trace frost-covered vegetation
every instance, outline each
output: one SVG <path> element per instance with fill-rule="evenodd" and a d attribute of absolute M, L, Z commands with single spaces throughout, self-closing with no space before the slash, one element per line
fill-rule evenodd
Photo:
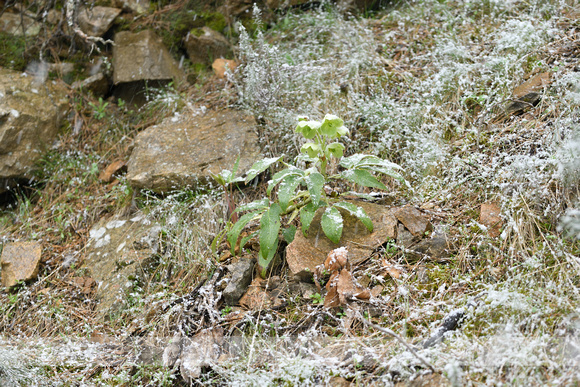
<path fill-rule="evenodd" d="M 344 141 L 346 155 L 368 152 L 401 165 L 409 187 L 387 182 L 397 204 L 409 203 L 421 208 L 434 219 L 436 231 L 448 235 L 455 253 L 451 259 L 410 261 L 401 246 L 387 245 L 374 260 L 354 273 L 385 286 L 380 298 L 389 311 L 372 319 L 375 324 L 388 328 L 415 346 L 419 354 L 451 385 L 571 385 L 580 382 L 580 211 L 578 201 L 580 140 L 579 3 L 573 0 L 492 1 L 488 0 L 428 0 L 396 4 L 365 17 L 344 16 L 329 3 L 306 11 L 289 10 L 267 28 L 257 18 L 254 32 L 240 27 L 239 58 L 242 63 L 219 96 L 252 112 L 261 122 L 262 140 L 268 156 L 297 155 L 303 140 L 293 132 L 298 115 L 321 120 L 328 112 L 343 118 L 352 135 Z M 156 94 L 148 106 L 155 113 L 132 115 L 124 108 L 99 105 L 98 113 L 111 116 L 101 129 L 83 135 L 103 139 L 103 145 L 69 151 L 66 139 L 42 161 L 48 170 L 38 178 L 46 184 L 35 199 L 50 204 L 50 215 L 35 213 L 30 198 L 22 194 L 14 208 L 2 214 L 0 229 L 10 230 L 12 239 L 21 236 L 65 241 L 53 248 L 69 260 L 48 262 L 40 281 L 53 285 L 50 292 L 39 293 L 40 285 L 23 285 L 17 292 L 0 295 L 0 331 L 22 339 L 30 335 L 50 335 L 68 330 L 81 338 L 104 333 L 115 337 L 170 335 L 176 323 L 188 317 L 187 296 L 221 265 L 210 245 L 227 224 L 227 210 L 221 191 L 179 192 L 163 197 L 134 191 L 123 181 L 110 192 L 97 187 L 95 166 L 105 154 L 122 154 L 135 130 L 126 120 L 150 121 L 155 114 L 171 115 L 191 101 L 169 88 Z M 322 311 L 320 304 L 294 296 L 283 311 L 268 310 L 246 314 L 235 326 L 239 349 L 204 376 L 203 383 L 242 385 L 320 385 L 336 383 L 339 377 L 362 385 L 373 382 L 387 385 L 424 377 L 431 372 L 418 357 L 381 331 L 363 324 L 358 310 Z M 91 226 L 104 211 L 122 211 L 137 207 L 162 228 L 162 248 L 151 277 L 135 283 L 128 294 L 126 310 L 108 323 L 90 324 L 91 299 L 72 296 L 52 270 L 65 272 L 78 257 L 80 248 L 68 245 L 77 231 Z M 170 384 L 175 376 L 157 368 L 148 371 L 126 362 L 120 368 L 89 355 L 81 361 L 98 364 L 88 378 L 83 377 L 86 367 L 66 363 L 46 365 L 47 377 L 103 385 Z M 515 88 L 539 74 L 549 74 L 549 84 L 539 90 L 540 102 L 515 115 L 508 111 Z M 25 383 L 41 370 L 12 362 L 10 353 L 0 349 L 0 382 Z M 459 308 L 466 315 L 463 324 L 435 346 L 423 348 L 422 343 L 434 333 L 445 316 Z M 487 201 L 500 205 L 503 226 L 497 238 L 479 220 L 480 206 Z M 224 307 L 218 317 L 211 303 L 196 307 L 226 325 L 231 311 Z M 401 275 L 386 278 L 378 268 L 384 260 L 393 264 Z M 253 190 L 235 192 L 241 204 L 256 199 Z M 79 219 L 70 203 L 86 208 Z M 94 187 L 88 195 L 80 187 Z"/>

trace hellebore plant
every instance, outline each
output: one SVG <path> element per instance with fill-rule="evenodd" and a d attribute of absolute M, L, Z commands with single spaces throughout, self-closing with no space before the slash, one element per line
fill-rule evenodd
<path fill-rule="evenodd" d="M 372 155 L 358 154 L 344 158 L 344 145 L 335 140 L 350 133 L 338 116 L 327 114 L 322 121 L 309 120 L 305 117 L 300 117 L 295 131 L 311 141 L 304 144 L 297 159 L 305 161 L 309 168 L 302 169 L 283 161 L 283 156 L 264 159 L 256 162 L 245 175 L 246 184 L 277 161 L 282 163 L 287 167 L 276 173 L 268 183 L 267 197 L 239 207 L 235 211 L 244 213 L 227 232 L 227 238 L 233 255 L 242 229 L 252 220 L 260 220 L 259 230 L 243 238 L 240 243 L 240 251 L 251 238 L 258 236 L 260 247 L 258 262 L 261 276 L 265 278 L 267 268 L 274 257 L 278 247 L 282 219 L 287 216 L 286 224 L 291 225 L 281 232 L 288 243 L 293 239 L 296 228 L 290 224 L 299 215 L 302 232 L 306 234 L 317 210 L 323 208 L 321 224 L 324 233 L 333 243 L 339 243 L 342 235 L 343 225 L 342 210 L 358 218 L 369 231 L 373 230 L 372 221 L 361 207 L 326 194 L 325 185 L 334 180 L 346 180 L 361 186 L 387 190 L 386 186 L 375 177 L 372 172 L 383 174 L 404 182 L 403 178 L 396 170 L 402 170 L 400 166 Z M 327 173 L 328 162 L 334 157 L 338 159 L 343 171 L 330 177 Z M 273 195 L 273 190 L 277 190 L 277 195 Z"/>

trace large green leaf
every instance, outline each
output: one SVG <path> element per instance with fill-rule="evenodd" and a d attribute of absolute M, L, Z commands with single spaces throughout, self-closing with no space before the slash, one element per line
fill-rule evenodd
<path fill-rule="evenodd" d="M 278 235 L 280 230 L 281 224 L 280 218 L 281 208 L 278 203 L 273 203 L 269 209 L 263 214 L 260 223 L 260 232 L 259 236 L 260 246 L 260 257 L 265 260 L 271 255 L 271 251 L 276 249 L 278 245 Z"/>
<path fill-rule="evenodd" d="M 242 230 L 251 220 L 259 218 L 260 215 L 263 210 L 252 212 L 243 215 L 239 219 L 232 227 L 227 234 L 227 240 L 231 247 L 231 252 L 233 256 L 235 253 L 235 248 L 240 234 Z"/>
<path fill-rule="evenodd" d="M 281 160 L 284 156 L 279 156 L 281 157 L 266 158 L 258 161 L 253 164 L 250 169 L 246 172 L 245 183 L 247 184 L 259 174 L 264 171 L 273 164 Z"/>
<path fill-rule="evenodd" d="M 267 195 L 270 195 L 273 188 L 289 175 L 303 176 L 304 172 L 300 169 L 290 165 L 289 167 L 283 170 L 276 173 L 268 183 Z"/>
<path fill-rule="evenodd" d="M 343 219 L 341 214 L 336 208 L 332 207 L 327 207 L 322 215 L 321 222 L 322 229 L 325 234 L 331 241 L 335 243 L 339 243 L 342 234 L 343 226 Z"/>
<path fill-rule="evenodd" d="M 300 219 L 302 227 L 303 234 L 306 235 L 307 232 L 312 221 L 319 206 L 315 205 L 315 204 L 311 202 L 306 205 L 300 209 Z"/>
<path fill-rule="evenodd" d="M 341 175 L 344 178 L 357 184 L 362 186 L 369 187 L 377 188 L 386 190 L 387 188 L 384 184 L 377 180 L 371 173 L 366 170 L 360 169 L 356 169 L 352 170 L 347 170 L 342 172 Z"/>
<path fill-rule="evenodd" d="M 282 234 L 285 241 L 289 244 L 294 240 L 295 234 L 297 229 L 296 226 L 292 225 L 290 225 L 290 226 L 284 229 L 283 228 Z"/>
<path fill-rule="evenodd" d="M 360 163 L 366 158 L 371 157 L 370 155 L 360 154 L 354 154 L 354 155 L 347 157 L 343 157 L 340 162 L 339 165 L 347 169 L 351 169 L 358 165 Z"/>
<path fill-rule="evenodd" d="M 235 209 L 235 212 L 240 212 L 251 211 L 255 212 L 255 210 L 264 210 L 268 208 L 270 204 L 270 203 L 269 199 L 265 198 L 263 199 L 257 200 L 250 203 L 246 204 L 240 206 Z"/>
<path fill-rule="evenodd" d="M 347 202 L 339 202 L 333 205 L 336 207 L 341 208 L 345 210 L 353 216 L 357 217 L 365 226 L 371 233 L 373 230 L 373 225 L 372 221 L 364 209 L 351 203 Z"/>
<path fill-rule="evenodd" d="M 311 200 L 314 205 L 319 206 L 321 201 L 322 193 L 323 188 L 325 183 L 325 179 L 323 175 L 318 172 L 314 172 L 304 178 L 305 181 L 310 194 Z"/>
<path fill-rule="evenodd" d="M 280 184 L 278 190 L 278 197 L 280 205 L 282 211 L 285 211 L 288 207 L 289 203 L 293 196 L 295 192 L 297 187 L 302 179 L 302 177 L 297 175 L 287 175 L 284 179 Z"/>
<path fill-rule="evenodd" d="M 402 175 L 390 167 L 381 166 L 377 165 L 369 165 L 367 166 L 363 164 L 363 165 L 359 166 L 359 168 L 369 170 L 383 174 L 393 178 L 400 181 L 400 182 L 404 182 L 405 180 Z"/>

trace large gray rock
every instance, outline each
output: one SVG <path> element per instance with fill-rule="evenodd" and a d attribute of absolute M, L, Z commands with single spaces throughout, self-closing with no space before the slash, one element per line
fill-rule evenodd
<path fill-rule="evenodd" d="M 68 102 L 65 92 L 53 83 L 37 84 L 33 76 L 0 68 L 0 193 L 8 190 L 15 179 L 29 178 L 35 164 L 56 139 Z"/>
<path fill-rule="evenodd" d="M 192 33 L 188 34 L 185 40 L 185 46 L 189 57 L 192 63 L 208 64 L 212 64 L 215 59 L 221 58 L 225 58 L 232 55 L 232 49 L 230 43 L 222 34 L 207 27 L 201 27 L 199 36 Z"/>
<path fill-rule="evenodd" d="M 24 36 L 31 37 L 36 36 L 40 33 L 41 25 L 32 18 L 26 15 L 18 13 L 12 13 L 4 12 L 0 17 L 0 31 L 16 36 Z"/>
<path fill-rule="evenodd" d="M 79 26 L 83 32 L 90 36 L 102 37 L 109 29 L 112 25 L 115 19 L 122 11 L 121 9 L 109 7 L 96 6 L 82 9 L 79 13 L 78 18 Z"/>
<path fill-rule="evenodd" d="M 161 124 L 150 127 L 137 135 L 134 148 L 128 163 L 127 179 L 133 187 L 149 189 L 158 193 L 187 187 L 194 188 L 212 183 L 211 173 L 217 174 L 225 169 L 231 170 L 238 156 L 240 157 L 238 175 L 242 175 L 260 157 L 255 118 L 236 110 L 224 110 L 219 112 L 189 113 L 164 120 Z"/>
<path fill-rule="evenodd" d="M 172 80 L 177 84 L 185 82 L 185 75 L 167 49 L 163 44 L 160 37 L 150 30 L 147 30 L 136 33 L 125 31 L 119 32 L 115 37 L 115 45 L 113 49 L 113 63 L 114 69 L 113 80 L 115 85 L 122 83 L 149 80 Z"/>
<path fill-rule="evenodd" d="M 132 287 L 135 280 L 146 273 L 152 257 L 157 253 L 159 235 L 161 228 L 157 225 L 151 224 L 141 215 L 128 220 L 121 219 L 117 217 L 101 220 L 90 231 L 90 238 L 86 246 L 86 256 L 83 267 L 87 269 L 91 277 L 98 283 L 97 296 L 99 303 L 96 309 L 99 318 L 105 318 L 122 309 L 126 294 Z"/>

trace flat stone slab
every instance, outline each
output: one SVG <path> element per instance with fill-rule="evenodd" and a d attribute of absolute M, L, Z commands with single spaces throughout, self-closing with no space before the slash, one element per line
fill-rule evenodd
<path fill-rule="evenodd" d="M 305 237 L 299 229 L 296 233 L 295 238 L 286 248 L 286 259 L 291 273 L 298 276 L 302 279 L 306 279 L 314 273 L 316 266 L 323 264 L 329 252 L 339 247 L 346 246 L 348 250 L 348 258 L 354 265 L 369 257 L 373 250 L 390 240 L 396 238 L 396 231 L 398 222 L 391 209 L 384 206 L 366 202 L 352 202 L 364 209 L 373 222 L 374 229 L 372 233 L 356 218 L 342 211 L 343 221 L 343 234 L 339 244 L 332 243 L 323 233 L 320 222 L 322 211 L 318 211 L 310 226 L 309 231 Z"/>
<path fill-rule="evenodd" d="M 90 275 L 98 284 L 96 295 L 99 302 L 96 309 L 99 318 L 106 318 L 110 315 L 123 309 L 123 304 L 127 292 L 133 285 L 133 281 L 144 274 L 148 269 L 149 259 L 157 252 L 159 234 L 161 230 L 160 226 L 151 224 L 141 214 L 129 219 L 122 219 L 115 217 L 100 220 L 89 232 L 90 237 L 87 243 L 85 259 L 82 267 L 88 270 Z"/>
<path fill-rule="evenodd" d="M 133 187 L 147 189 L 157 192 L 164 192 L 184 188 L 193 188 L 213 183 L 211 173 L 217 174 L 225 169 L 231 170 L 239 155 L 238 175 L 243 175 L 260 156 L 255 119 L 251 116 L 237 110 L 223 110 L 219 112 L 191 113 L 166 119 L 161 124 L 150 127 L 137 135 L 134 148 L 128 163 L 127 179 Z"/>
<path fill-rule="evenodd" d="M 185 82 L 185 74 L 179 67 L 178 63 L 171 55 L 169 51 L 163 44 L 161 38 L 153 31 L 149 30 L 145 30 L 137 33 L 133 33 L 128 31 L 123 31 L 116 34 L 115 39 L 115 45 L 113 49 L 113 64 L 114 68 L 113 79 L 114 84 L 133 82 L 143 80 L 169 80 L 171 79 L 177 83 Z"/>
<path fill-rule="evenodd" d="M 28 281 L 36 278 L 38 274 L 42 252 L 42 247 L 40 243 L 36 242 L 15 242 L 8 243 L 4 246 L 0 260 L 1 269 L 1 278 L 2 286 L 7 287 L 11 287 L 15 285 L 20 281 Z"/>

